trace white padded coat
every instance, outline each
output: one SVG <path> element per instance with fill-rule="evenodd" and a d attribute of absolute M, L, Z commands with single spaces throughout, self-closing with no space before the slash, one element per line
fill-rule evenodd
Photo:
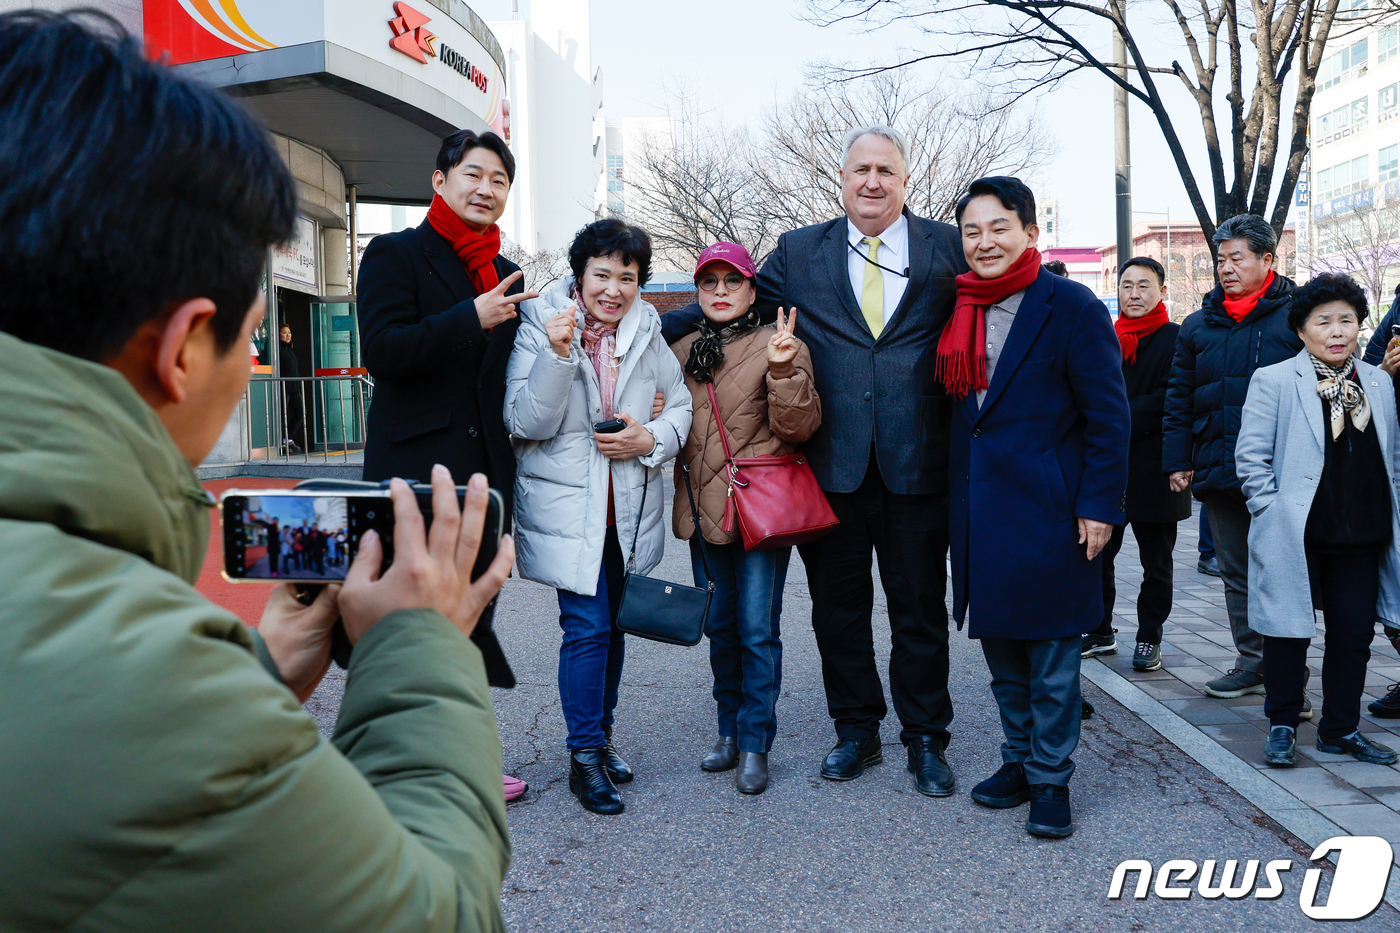
<path fill-rule="evenodd" d="M 604 418 L 599 383 L 593 366 L 582 348 L 583 314 L 576 311 L 577 331 L 567 360 L 556 355 L 544 331 L 547 320 L 576 305 L 570 296 L 575 279 L 568 274 L 539 296 L 520 304 L 520 323 L 508 366 L 504 418 L 512 437 L 518 465 L 514 507 L 517 566 L 523 577 L 581 595 L 596 595 L 606 529 L 608 481 L 611 474 L 618 536 L 624 559 L 631 553 L 639 512 L 644 507 L 632 570 L 646 575 L 661 561 L 666 537 L 661 465 L 675 457 L 691 425 L 691 395 L 685 388 L 682 368 L 662 336 L 659 313 L 639 296 L 619 324 L 616 350 L 620 365 L 614 396 L 614 415 L 625 412 L 647 427 L 657 444 L 645 457 L 611 462 L 598 451 L 591 428 Z M 657 420 L 651 420 L 652 403 L 658 390 L 666 395 L 665 409 Z"/>

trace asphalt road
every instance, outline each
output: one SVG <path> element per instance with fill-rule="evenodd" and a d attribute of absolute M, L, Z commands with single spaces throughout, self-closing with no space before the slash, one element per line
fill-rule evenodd
<path fill-rule="evenodd" d="M 494 691 L 507 771 L 531 783 L 528 795 L 509 807 L 515 858 L 501 895 L 507 926 L 518 933 L 631 930 L 697 931 L 1179 931 L 1312 930 L 1320 925 L 1301 913 L 1299 897 L 1310 849 L 1107 696 L 1085 685 L 1099 715 L 1086 723 L 1071 788 L 1077 831 L 1069 840 L 1037 840 L 1023 832 L 1026 807 L 996 812 L 971 803 L 966 791 L 999 766 L 1000 727 L 980 649 L 960 633 L 953 633 L 951 690 L 957 714 L 948 758 L 960 781 L 957 795 L 943 799 L 924 798 L 913 790 L 893 713 L 885 724 L 885 762 L 849 784 L 822 780 L 817 768 L 835 738 L 826 712 L 803 566 L 794 555 L 784 609 L 784 680 L 769 791 L 755 798 L 737 794 L 730 774 L 705 774 L 697 765 L 716 734 L 705 643 L 690 650 L 629 639 L 615 738 L 638 777 L 622 789 L 627 811 L 607 818 L 585 812 L 568 792 L 565 730 L 557 693 L 558 608 L 551 589 L 513 578 L 500 600 L 496 629 L 521 683 L 514 691 Z M 1228 899 L 1106 899 L 1115 866 L 1125 859 L 1147 859 L 1155 868 L 1168 859 L 1292 860 L 1281 897 Z M 327 729 L 334 716 L 342 680 L 330 678 L 308 705 Z M 1400 914 L 1386 906 L 1346 930 L 1400 932 Z M 657 575 L 688 582 L 687 551 L 676 542 Z M 888 626 L 877 602 L 877 651 L 888 655 Z M 1326 869 L 1319 902 L 1331 883 Z"/>

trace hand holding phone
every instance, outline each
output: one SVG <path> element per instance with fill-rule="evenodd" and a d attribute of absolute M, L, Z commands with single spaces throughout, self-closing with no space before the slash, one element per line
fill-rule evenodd
<path fill-rule="evenodd" d="M 392 565 L 381 573 L 383 546 L 375 530 L 366 533 L 340 593 L 339 608 L 352 644 L 381 619 L 399 609 L 435 608 L 466 635 L 471 635 L 481 615 L 503 585 L 515 560 L 513 542 L 509 536 L 502 537 L 494 560 L 474 583 L 471 577 L 483 539 L 483 524 L 491 496 L 484 476 L 474 475 L 467 487 L 464 505 L 459 509 L 456 488 L 447 469 L 438 465 L 432 472 L 432 526 L 427 529 L 415 495 L 403 480 L 392 481 L 390 492 L 394 518 L 395 557 Z"/>

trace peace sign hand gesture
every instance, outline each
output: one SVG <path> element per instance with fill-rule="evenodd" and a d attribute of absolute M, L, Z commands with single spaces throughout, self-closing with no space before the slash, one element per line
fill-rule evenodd
<path fill-rule="evenodd" d="M 523 276 L 523 272 L 516 271 L 504 279 L 494 288 L 473 300 L 483 330 L 489 330 L 509 319 L 516 317 L 516 304 L 522 301 L 538 297 L 539 292 L 529 291 L 509 296 L 505 295 L 506 290 Z"/>
<path fill-rule="evenodd" d="M 770 366 L 792 363 L 797 355 L 799 344 L 794 334 L 798 309 L 794 308 L 787 315 L 781 306 L 777 311 L 776 331 L 770 338 L 767 350 L 767 358 Z"/>

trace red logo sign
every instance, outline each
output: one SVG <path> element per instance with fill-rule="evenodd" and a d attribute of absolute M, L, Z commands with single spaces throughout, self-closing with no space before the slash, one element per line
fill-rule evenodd
<path fill-rule="evenodd" d="M 426 56 L 433 56 L 437 54 L 431 44 L 437 37 L 422 26 L 430 22 L 430 18 L 416 11 L 400 0 L 392 5 L 398 15 L 388 22 L 395 36 L 389 43 L 391 47 L 413 58 L 421 63 L 426 64 Z"/>

